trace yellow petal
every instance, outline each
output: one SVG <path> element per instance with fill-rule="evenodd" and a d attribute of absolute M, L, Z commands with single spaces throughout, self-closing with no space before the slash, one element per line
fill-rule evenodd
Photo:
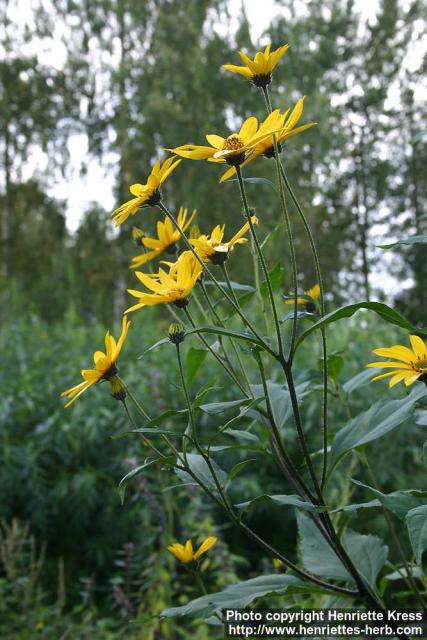
<path fill-rule="evenodd" d="M 196 560 L 204 553 L 214 545 L 217 541 L 217 537 L 213 536 L 209 536 L 200 546 L 199 548 L 194 554 L 193 558 Z"/>

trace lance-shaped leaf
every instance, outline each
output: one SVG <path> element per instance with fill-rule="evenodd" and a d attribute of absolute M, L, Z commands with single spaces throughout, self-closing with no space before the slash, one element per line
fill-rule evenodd
<path fill-rule="evenodd" d="M 410 539 L 417 563 L 421 566 L 421 562 L 423 553 L 427 547 L 427 505 L 423 505 L 415 508 L 408 512 L 406 516 L 406 521 Z"/>
<path fill-rule="evenodd" d="M 427 235 L 416 235 L 403 239 L 388 244 L 376 245 L 380 248 L 385 249 L 389 249 L 399 245 L 427 244 Z"/>
<path fill-rule="evenodd" d="M 316 511 L 325 511 L 327 507 L 317 507 L 311 503 L 303 500 L 298 495 L 261 495 L 249 501 L 241 503 L 235 505 L 237 509 L 244 511 L 248 510 L 252 506 L 257 503 L 264 502 L 271 502 L 280 506 L 289 506 L 296 507 L 305 511 L 315 512 Z"/>
<path fill-rule="evenodd" d="M 353 418 L 350 422 L 335 435 L 331 447 L 328 476 L 345 454 L 356 447 L 373 441 L 383 436 L 404 422 L 411 416 L 415 403 L 427 393 L 423 384 L 415 387 L 406 398 L 394 400 L 379 400 L 366 411 Z"/>
<path fill-rule="evenodd" d="M 312 325 L 305 331 L 301 334 L 296 343 L 298 347 L 311 333 L 339 320 L 343 318 L 347 318 L 353 316 L 358 310 L 363 309 L 374 311 L 378 315 L 387 322 L 398 326 L 406 330 L 418 333 L 427 333 L 427 328 L 422 329 L 414 327 L 403 315 L 383 303 L 375 302 L 369 302 L 366 301 L 349 305 L 340 308 L 324 316 L 317 322 Z"/>
<path fill-rule="evenodd" d="M 409 511 L 425 503 L 427 498 L 427 492 L 413 489 L 404 491 L 397 491 L 385 494 L 376 489 L 354 479 L 353 478 L 352 482 L 372 492 L 377 498 L 380 504 L 393 513 L 400 519 L 404 519 Z"/>
<path fill-rule="evenodd" d="M 297 513 L 298 528 L 301 540 L 301 554 L 305 568 L 314 574 L 331 579 L 354 582 L 353 578 L 341 561 L 335 554 L 310 518 L 302 512 Z M 368 584 L 374 587 L 379 573 L 387 560 L 388 548 L 379 537 L 368 535 L 363 535 L 348 529 L 342 536 L 342 544 L 360 574 Z"/>
<path fill-rule="evenodd" d="M 208 464 L 201 454 L 187 453 L 186 456 L 186 461 L 190 470 L 206 487 L 212 491 L 216 491 L 217 488 L 214 477 Z M 211 465 L 221 487 L 224 487 L 227 476 L 227 474 L 210 458 Z M 175 472 L 183 483 L 196 485 L 198 484 L 191 474 L 181 469 L 175 469 Z"/>
<path fill-rule="evenodd" d="M 304 583 L 296 577 L 283 573 L 281 574 L 265 575 L 232 585 L 219 592 L 205 595 L 191 601 L 183 606 L 165 609 L 160 615 L 164 617 L 181 616 L 195 616 L 199 618 L 206 619 L 216 612 L 226 609 L 244 609 L 256 599 L 270 595 L 283 595 L 288 591 L 304 593 L 329 593 L 320 588 Z"/>

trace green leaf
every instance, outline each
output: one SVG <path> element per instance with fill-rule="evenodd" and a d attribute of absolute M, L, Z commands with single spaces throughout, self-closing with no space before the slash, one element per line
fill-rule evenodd
<path fill-rule="evenodd" d="M 187 377 L 188 385 L 191 385 L 194 380 L 195 376 L 205 360 L 208 353 L 207 349 L 202 349 L 191 347 L 190 348 L 187 355 L 186 368 Z"/>
<path fill-rule="evenodd" d="M 246 177 L 248 178 L 243 178 L 243 181 L 248 183 L 259 184 L 265 184 L 271 187 L 276 191 L 277 191 L 275 184 L 270 180 L 266 178 L 262 177 Z M 235 178 L 231 178 L 227 180 L 225 184 L 235 182 L 240 182 Z"/>
<path fill-rule="evenodd" d="M 422 555 L 427 546 L 427 505 L 423 505 L 410 510 L 406 516 L 406 521 L 410 539 L 417 563 L 421 566 Z"/>
<path fill-rule="evenodd" d="M 306 311 L 297 311 L 296 317 L 299 319 L 305 318 L 306 317 L 313 318 L 317 317 L 315 315 Z M 289 320 L 293 320 L 295 316 L 294 312 L 292 311 L 283 316 L 280 320 L 281 324 Z"/>
<path fill-rule="evenodd" d="M 406 245 L 423 244 L 427 244 L 427 235 L 415 235 L 404 239 L 402 239 L 389 244 L 377 245 L 378 248 L 389 249 L 398 245 Z"/>
<path fill-rule="evenodd" d="M 273 291 L 278 291 L 281 285 L 283 278 L 284 270 L 279 263 L 269 272 L 270 281 Z M 265 298 L 268 296 L 268 289 L 266 281 L 263 281 L 260 286 L 261 295 Z"/>
<path fill-rule="evenodd" d="M 397 570 L 385 576 L 384 577 L 388 580 L 399 580 L 406 579 L 407 577 L 406 567 L 402 564 Z M 418 567 L 413 566 L 411 569 L 411 573 L 414 578 L 418 578 L 422 580 L 423 578 L 423 574 L 422 570 Z"/>
<path fill-rule="evenodd" d="M 427 426 L 427 410 L 421 410 L 416 412 L 415 423 L 418 425 L 423 426 Z"/>
<path fill-rule="evenodd" d="M 169 338 L 163 338 L 145 350 L 137 359 L 141 359 L 151 351 L 156 349 L 160 346 L 167 343 L 171 344 Z"/>
<path fill-rule="evenodd" d="M 381 503 L 377 498 L 368 502 L 361 503 L 357 503 L 346 505 L 347 506 L 337 508 L 331 511 L 331 513 L 343 512 L 344 513 L 351 513 L 349 514 L 356 513 L 358 510 L 363 509 L 376 508 L 381 507 Z"/>
<path fill-rule="evenodd" d="M 423 446 L 423 462 L 425 467 L 427 468 L 427 442 L 425 442 Z"/>
<path fill-rule="evenodd" d="M 293 414 L 291 401 L 288 388 L 286 385 L 267 380 L 267 385 L 272 411 L 278 428 L 281 429 L 291 418 Z M 306 382 L 296 386 L 296 391 L 299 404 L 307 394 L 309 383 Z M 270 426 L 270 421 L 257 410 L 252 410 L 249 414 L 261 421 L 268 426 Z M 251 389 L 255 397 L 259 398 L 264 396 L 264 391 L 262 385 L 251 385 Z M 264 400 L 262 407 L 266 411 L 266 405 Z"/>
<path fill-rule="evenodd" d="M 120 480 L 118 487 L 121 503 L 123 504 L 127 485 L 129 482 L 131 480 L 142 473 L 147 467 L 159 461 L 175 464 L 176 460 L 175 456 L 166 458 L 161 457 L 147 458 L 143 464 L 133 469 Z"/>
<path fill-rule="evenodd" d="M 227 336 L 242 340 L 251 344 L 254 344 L 264 349 L 266 348 L 262 342 L 256 338 L 253 334 L 241 332 L 233 331 L 227 329 L 222 327 L 207 326 L 205 327 L 200 327 L 187 331 L 187 335 L 195 333 L 204 333 Z M 269 338 L 265 338 L 265 341 L 268 342 Z M 271 348 L 267 349 L 272 352 Z"/>
<path fill-rule="evenodd" d="M 304 565 L 308 571 L 326 578 L 353 582 L 353 578 L 329 546 L 311 519 L 305 513 L 297 512 L 298 527 L 301 539 L 301 552 Z M 373 587 L 380 571 L 386 562 L 388 554 L 388 547 L 376 536 L 359 534 L 348 529 L 342 536 L 342 544 L 359 572 L 368 583 Z"/>
<path fill-rule="evenodd" d="M 352 482 L 357 485 L 369 490 L 376 496 L 381 505 L 382 505 L 398 517 L 403 520 L 408 512 L 409 511 L 425 503 L 427 496 L 427 491 L 413 490 L 397 491 L 385 494 L 372 487 L 352 478 Z"/>
<path fill-rule="evenodd" d="M 402 399 L 385 401 L 381 400 L 377 402 L 366 411 L 353 418 L 346 426 L 337 432 L 332 443 L 329 464 L 328 476 L 346 453 L 359 446 L 373 441 L 383 436 L 401 424 L 411 416 L 415 404 L 426 392 L 425 387 L 421 385 L 412 391 L 410 395 Z"/>
<path fill-rule="evenodd" d="M 248 431 L 240 430 L 228 429 L 223 432 L 223 436 L 229 436 L 235 438 L 239 443 L 253 445 L 260 445 L 260 440 L 258 436 Z M 238 417 L 242 417 L 240 414 Z"/>
<path fill-rule="evenodd" d="M 336 580 L 350 581 L 352 578 L 342 563 L 320 533 L 316 526 L 308 516 L 300 511 L 297 511 L 297 517 L 298 529 L 300 537 L 300 550 L 304 567 L 313 574 Z"/>
<path fill-rule="evenodd" d="M 200 454 L 186 453 L 186 460 L 189 468 L 194 474 L 204 485 L 212 491 L 217 491 L 217 489 L 214 478 L 208 465 L 204 458 Z M 211 458 L 210 462 L 221 486 L 224 487 L 227 475 Z M 187 484 L 197 485 L 198 484 L 188 472 L 180 469 L 174 469 L 181 481 Z"/>
<path fill-rule="evenodd" d="M 376 302 L 362 302 L 342 307 L 326 315 L 310 327 L 303 333 L 299 337 L 296 344 L 297 347 L 313 332 L 339 320 L 343 318 L 347 318 L 352 316 L 360 309 L 365 309 L 373 311 L 378 314 L 381 318 L 387 322 L 398 326 L 406 330 L 419 333 L 427 333 L 427 328 L 421 329 L 414 327 L 403 315 L 382 303 Z"/>
<path fill-rule="evenodd" d="M 346 394 L 350 394 L 354 391 L 367 384 L 371 382 L 373 374 L 372 370 L 367 369 L 359 373 L 355 376 L 351 378 L 345 383 L 343 384 L 342 388 Z"/>
<path fill-rule="evenodd" d="M 228 608 L 233 609 L 242 609 L 246 607 L 258 598 L 273 594 L 278 595 L 283 595 L 292 586 L 304 589 L 305 585 L 296 577 L 286 574 L 277 574 L 261 576 L 226 587 L 223 591 L 205 595 L 191 601 L 183 606 L 166 609 L 161 614 L 162 617 L 182 616 L 196 616 L 199 618 L 205 619 L 217 611 Z"/>
<path fill-rule="evenodd" d="M 329 377 L 335 381 L 337 381 L 342 370 L 344 366 L 344 359 L 341 355 L 332 353 L 328 357 L 328 373 Z"/>
<path fill-rule="evenodd" d="M 261 243 L 261 245 L 260 245 L 262 249 L 272 240 L 278 235 L 281 230 L 285 225 L 282 222 L 278 224 L 269 232 Z"/>
<path fill-rule="evenodd" d="M 257 460 L 255 459 L 246 459 L 236 464 L 227 475 L 225 483 L 225 486 L 229 486 L 228 485 L 234 477 L 248 465 L 253 462 Z"/>
<path fill-rule="evenodd" d="M 250 398 L 243 398 L 238 400 L 233 401 L 219 402 L 210 403 L 198 406 L 202 411 L 207 414 L 212 415 L 223 413 L 231 410 L 236 407 L 240 407 L 253 404 L 253 400 Z"/>
<path fill-rule="evenodd" d="M 247 511 L 253 504 L 261 502 L 272 502 L 280 506 L 289 506 L 296 507 L 305 511 L 315 512 L 318 511 L 324 511 L 327 509 L 317 507 L 309 502 L 303 501 L 299 496 L 293 495 L 261 495 L 249 501 L 241 503 L 235 505 L 236 508 L 242 511 Z"/>
<path fill-rule="evenodd" d="M 256 289 L 251 285 L 244 284 L 234 281 L 230 281 L 231 286 L 233 290 L 239 291 L 252 292 L 256 292 Z M 220 285 L 226 289 L 230 286 L 228 282 L 221 281 L 203 280 L 205 286 L 215 286 Z"/>

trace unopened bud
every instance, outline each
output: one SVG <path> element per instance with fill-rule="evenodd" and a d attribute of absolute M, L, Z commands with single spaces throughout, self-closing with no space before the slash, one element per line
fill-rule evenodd
<path fill-rule="evenodd" d="M 169 326 L 168 335 L 169 339 L 171 343 L 175 344 L 179 344 L 183 342 L 185 338 L 185 330 L 183 326 L 179 323 L 173 323 Z"/>
<path fill-rule="evenodd" d="M 141 229 L 137 227 L 133 227 L 132 230 L 132 237 L 137 246 L 143 246 L 143 239 L 146 235 Z"/>
<path fill-rule="evenodd" d="M 110 384 L 111 394 L 115 399 L 123 401 L 126 397 L 127 394 L 125 386 L 121 380 L 117 376 L 113 376 L 108 380 Z"/>

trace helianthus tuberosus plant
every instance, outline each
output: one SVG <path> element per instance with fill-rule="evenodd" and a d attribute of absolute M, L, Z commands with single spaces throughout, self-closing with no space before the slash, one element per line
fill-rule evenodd
<path fill-rule="evenodd" d="M 281 568 L 279 575 L 258 577 L 259 593 L 251 580 L 236 585 L 242 597 L 251 589 L 252 599 L 270 592 L 286 594 L 287 590 L 337 598 L 343 606 L 360 605 L 380 611 L 395 603 L 392 580 L 387 578 L 389 547 L 372 531 L 363 534 L 348 527 L 349 515 L 357 513 L 357 508 L 383 508 L 391 534 L 390 545 L 397 542 L 392 513 L 404 518 L 415 558 L 407 558 L 399 542 L 393 552 L 414 604 L 425 610 L 425 586 L 418 571 L 426 541 L 417 534 L 421 518 L 427 527 L 427 514 L 421 493 L 405 488 L 407 511 L 402 505 L 401 495 L 383 494 L 368 463 L 366 448 L 402 424 L 409 429 L 415 409 L 426 403 L 427 355 L 423 330 L 412 326 L 406 318 L 383 303 L 364 301 L 326 312 L 322 273 L 313 234 L 286 173 L 286 145 L 316 123 L 297 125 L 303 116 L 304 96 L 290 110 L 285 103 L 272 107 L 269 89 L 275 67 L 289 46 L 284 45 L 272 52 L 270 45 L 252 58 L 241 52 L 242 66 L 226 64 L 224 68 L 248 79 L 260 89 L 266 111 L 263 123 L 252 115 L 244 121 L 238 132 L 227 135 L 207 134 L 207 146 L 188 143 L 166 149 L 173 155 L 155 164 L 146 182 L 129 187 L 134 198 L 120 206 L 112 216 L 117 225 L 124 224 L 130 215 L 149 216 L 154 212 L 138 210 L 150 207 L 161 214 L 155 239 L 134 228 L 134 240 L 149 251 L 133 260 L 132 267 L 158 264 L 154 269 L 134 272 L 143 288 L 127 290 L 137 301 L 125 313 L 139 312 L 150 323 L 150 306 L 165 305 L 174 320 L 168 332 L 153 348 L 170 349 L 175 358 L 183 405 L 172 423 L 170 410 L 156 417 L 129 394 L 144 423 L 137 428 L 130 413 L 134 433 L 142 434 L 148 450 L 166 473 L 173 468 L 183 482 L 196 484 L 212 502 L 221 508 L 232 523 Z M 329 433 L 330 393 L 329 383 L 334 374 L 328 368 L 331 356 L 326 334 L 327 326 L 352 315 L 363 308 L 385 322 L 410 332 L 411 349 L 400 345 L 384 348 L 372 345 L 376 354 L 393 360 L 369 363 L 369 367 L 392 369 L 374 379 L 390 376 L 390 387 L 402 381 L 413 389 L 379 399 L 373 407 L 366 407 L 336 433 Z M 234 216 L 213 229 L 207 217 L 199 214 L 200 229 L 189 229 L 194 216 L 182 208 L 176 218 L 162 198 L 161 186 L 182 160 L 207 160 L 206 170 L 215 170 L 215 164 L 227 165 L 227 171 L 217 177 L 224 183 L 233 176 L 236 212 L 243 205 L 245 223 L 238 225 Z M 281 218 L 290 258 L 282 265 L 290 280 L 281 292 L 273 281 L 268 258 L 268 229 L 264 211 L 251 211 L 245 173 L 248 163 L 254 168 L 266 158 L 274 160 L 278 199 L 277 217 Z M 300 538 L 300 558 L 293 557 L 249 526 L 244 514 L 260 498 L 296 511 Z M 351 452 L 372 474 L 372 486 L 363 485 L 368 496 L 380 499 L 359 505 L 333 504 L 330 490 L 338 467 Z M 224 401 L 215 385 L 193 392 L 182 355 L 188 344 L 198 343 L 223 371 L 235 392 L 233 401 Z M 264 456 L 276 464 L 283 482 L 276 495 L 254 495 L 248 503 L 235 503 L 232 488 L 238 473 L 257 473 L 253 457 Z M 117 345 L 107 333 L 106 354 L 95 352 L 95 370 L 81 372 L 86 381 L 64 393 L 73 401 L 94 382 L 116 379 L 116 361 L 129 325 L 125 320 L 122 335 Z M 298 257 L 292 233 L 296 223 L 303 225 L 316 272 L 316 282 L 311 288 L 299 287 Z M 165 611 L 163 615 L 188 614 L 218 615 L 221 608 L 235 604 L 225 593 L 206 595 L 193 603 Z M 243 288 L 230 278 L 228 267 L 237 251 L 248 252 L 248 238 L 254 255 L 254 286 Z M 310 339 L 315 349 L 319 338 L 322 374 L 314 379 L 298 375 L 300 346 Z M 185 545 L 170 542 L 169 551 L 184 564 L 192 564 L 217 541 L 212 535 L 194 552 L 190 538 Z M 317 400 L 317 431 L 308 438 L 303 404 L 308 395 Z M 301 451 L 298 459 L 290 453 L 287 439 L 293 431 Z M 224 471 L 222 450 L 237 458 Z M 216 423 L 209 431 L 200 426 L 212 414 Z M 237 439 L 238 447 L 226 446 L 227 433 Z M 180 246 L 183 251 L 174 257 L 168 249 Z M 270 322 L 258 322 L 261 308 Z M 205 405 L 204 397 L 209 393 L 216 401 Z M 264 326 L 274 327 L 267 336 Z M 167 421 L 167 431 L 158 426 Z M 185 161 L 179 169 L 185 174 Z"/>

